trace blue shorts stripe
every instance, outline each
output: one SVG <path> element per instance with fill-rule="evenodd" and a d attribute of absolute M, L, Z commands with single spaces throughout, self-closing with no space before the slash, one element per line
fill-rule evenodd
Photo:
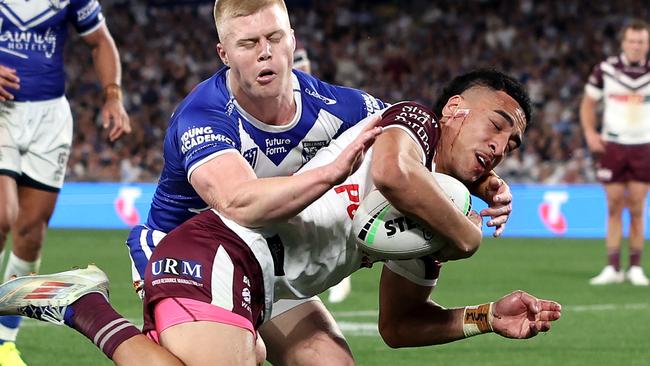
<path fill-rule="evenodd" d="M 145 269 L 149 259 L 143 249 L 143 246 L 148 246 L 146 242 L 141 242 L 141 238 L 143 230 L 147 230 L 146 236 L 147 240 L 151 240 L 151 230 L 150 230 L 143 226 L 140 225 L 133 228 L 128 238 L 126 243 L 129 248 L 129 253 L 136 269 L 141 277 L 144 278 Z"/>

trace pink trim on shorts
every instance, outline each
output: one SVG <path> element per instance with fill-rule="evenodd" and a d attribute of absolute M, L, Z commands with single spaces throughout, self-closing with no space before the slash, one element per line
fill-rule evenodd
<path fill-rule="evenodd" d="M 172 326 L 184 323 L 199 321 L 207 321 L 231 325 L 248 330 L 256 337 L 256 332 L 251 321 L 240 315 L 232 312 L 220 307 L 197 300 L 185 298 L 165 298 L 156 303 L 154 310 L 154 315 L 156 331 L 146 334 L 153 340 L 158 342 L 158 335 L 168 328 Z"/>

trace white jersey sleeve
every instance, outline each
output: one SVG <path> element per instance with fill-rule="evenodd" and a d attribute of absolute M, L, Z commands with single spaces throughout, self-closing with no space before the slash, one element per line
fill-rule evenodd
<path fill-rule="evenodd" d="M 386 267 L 393 272 L 420 286 L 432 287 L 436 286 L 442 264 L 438 261 L 430 257 L 423 257 L 418 259 L 404 260 L 390 260 L 385 263 Z"/>

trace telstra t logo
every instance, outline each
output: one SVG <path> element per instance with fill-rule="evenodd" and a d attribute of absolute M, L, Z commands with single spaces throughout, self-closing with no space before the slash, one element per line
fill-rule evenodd
<path fill-rule="evenodd" d="M 561 235 L 566 233 L 568 227 L 566 218 L 561 211 L 561 206 L 568 201 L 569 197 L 567 191 L 547 191 L 543 197 L 543 201 L 540 205 L 538 210 L 540 218 L 546 227 L 555 234 Z"/>

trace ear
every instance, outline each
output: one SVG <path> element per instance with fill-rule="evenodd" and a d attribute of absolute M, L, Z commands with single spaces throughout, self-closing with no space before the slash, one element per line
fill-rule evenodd
<path fill-rule="evenodd" d="M 217 53 L 224 65 L 228 66 L 229 64 L 228 57 L 226 52 L 224 48 L 222 43 L 217 43 L 216 48 Z"/>
<path fill-rule="evenodd" d="M 292 48 L 292 52 L 295 52 L 297 45 L 296 39 L 295 37 L 295 33 L 293 29 L 291 29 L 291 39 L 293 44 Z"/>
<path fill-rule="evenodd" d="M 455 95 L 448 99 L 447 103 L 445 105 L 442 110 L 442 117 L 445 117 L 445 121 L 451 117 L 455 114 L 459 107 L 460 101 L 461 103 L 462 97 L 459 95 Z"/>

